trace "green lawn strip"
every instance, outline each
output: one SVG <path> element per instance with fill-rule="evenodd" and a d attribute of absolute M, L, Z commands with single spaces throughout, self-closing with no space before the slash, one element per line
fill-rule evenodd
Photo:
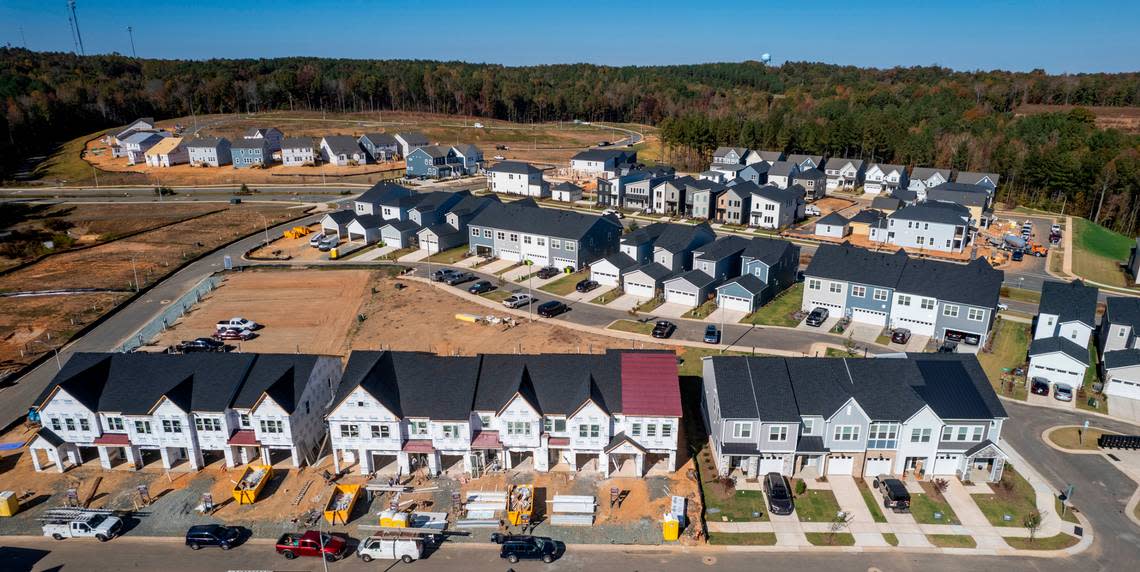
<path fill-rule="evenodd" d="M 873 521 L 877 523 L 886 523 L 887 521 L 876 499 L 867 484 L 863 479 L 856 479 L 856 482 L 862 496 L 871 514 Z"/>
<path fill-rule="evenodd" d="M 608 304 L 622 295 L 621 289 L 615 288 L 605 292 L 604 292 L 591 300 L 590 303 L 602 305 Z"/>
<path fill-rule="evenodd" d="M 854 536 L 850 533 L 823 533 L 807 532 L 805 535 L 810 544 L 817 546 L 853 546 L 855 542 Z"/>
<path fill-rule="evenodd" d="M 501 289 L 497 289 L 481 294 L 482 297 L 498 302 L 501 302 L 513 294 L 506 290 Z"/>
<path fill-rule="evenodd" d="M 1003 376 L 1011 376 L 1003 370 L 1011 371 L 1024 364 L 1030 338 L 1030 325 L 1008 320 L 999 320 L 995 325 L 993 334 L 991 351 L 978 353 L 978 359 L 992 385 L 999 394 L 1008 394 L 1009 386 L 1003 383 Z M 1024 383 L 1014 383 L 1012 398 L 1025 399 L 1028 393 Z"/>
<path fill-rule="evenodd" d="M 1101 435 L 1105 434 L 1102 430 L 1090 427 L 1088 430 L 1082 430 L 1077 427 L 1065 427 L 1051 431 L 1048 438 L 1051 442 L 1059 447 L 1066 449 L 1081 450 L 1100 450 L 1096 442 Z M 1083 435 L 1079 435 L 1077 431 L 1083 431 Z"/>
<path fill-rule="evenodd" d="M 541 287 L 541 290 L 557 295 L 564 296 L 573 292 L 578 282 L 585 279 L 589 278 L 590 270 L 582 270 L 577 272 L 567 275 Z"/>
<path fill-rule="evenodd" d="M 977 544 L 973 537 L 966 535 L 954 535 L 932 534 L 926 536 L 928 541 L 936 547 L 949 548 L 975 548 Z"/>
<path fill-rule="evenodd" d="M 1064 508 L 1059 498 L 1055 498 L 1055 513 L 1061 517 L 1063 521 L 1075 524 L 1079 524 L 1079 521 L 1074 513 L 1075 512 L 1075 508 L 1071 506 Z"/>
<path fill-rule="evenodd" d="M 642 334 L 650 336 L 654 327 L 654 322 L 640 322 L 632 320 L 626 320 L 617 320 L 606 327 L 613 330 Z"/>
<path fill-rule="evenodd" d="M 774 533 L 712 533 L 708 535 L 708 543 L 711 545 L 735 545 L 766 546 L 775 545 L 777 541 L 776 537 Z"/>
<path fill-rule="evenodd" d="M 958 524 L 959 522 L 954 512 L 942 496 L 927 482 L 920 482 L 925 494 L 912 494 L 910 512 L 918 524 Z M 941 519 L 934 519 L 935 512 L 943 514 Z"/>
<path fill-rule="evenodd" d="M 845 350 L 838 349 L 834 348 L 827 348 L 824 357 L 833 357 L 844 358 L 853 357 L 851 353 Z"/>
<path fill-rule="evenodd" d="M 972 495 L 976 504 L 993 526 L 1008 527 L 1022 527 L 1023 517 L 1028 514 L 1037 510 L 1036 505 L 1036 494 L 1033 488 L 1012 466 L 1007 464 L 1004 469 L 1000 482 L 991 484 L 994 494 L 978 494 Z M 1003 520 L 1004 514 L 1009 514 L 1012 518 L 1008 521 Z"/>
<path fill-rule="evenodd" d="M 664 303 L 663 296 L 657 296 L 634 307 L 634 312 L 651 312 Z"/>
<path fill-rule="evenodd" d="M 753 490 L 737 490 L 729 496 L 725 495 L 719 484 L 712 482 L 704 485 L 705 499 L 706 519 L 710 521 L 731 522 L 765 522 L 769 520 L 765 500 L 762 492 Z M 710 508 L 715 510 L 709 512 Z"/>
<path fill-rule="evenodd" d="M 1075 545 L 1080 541 L 1077 537 L 1067 534 L 1061 533 L 1051 537 L 1037 538 L 1031 541 L 1029 538 L 1011 537 L 1005 537 L 1004 540 L 1010 547 L 1021 550 L 1061 550 Z"/>
<path fill-rule="evenodd" d="M 1000 287 L 1000 296 L 1006 298 L 1017 301 L 1036 303 L 1040 302 L 1041 293 L 1038 291 L 1006 286 Z"/>
<path fill-rule="evenodd" d="M 1094 364 L 1086 369 L 1085 375 L 1082 384 L 1083 390 L 1083 394 L 1075 396 L 1077 408 L 1092 411 L 1096 411 L 1104 407 L 1105 396 L 1101 393 L 1093 392 L 1093 385 L 1100 380 L 1099 373 L 1099 369 L 1096 365 L 1098 362 L 1099 357 L 1093 340 L 1091 338 L 1088 346 L 1089 356 L 1088 364 Z M 1096 406 L 1089 404 L 1089 397 L 1095 399 Z"/>
<path fill-rule="evenodd" d="M 393 251 L 381 257 L 381 259 L 388 260 L 397 260 L 401 257 L 412 253 L 417 251 L 419 247 L 408 247 Z"/>
<path fill-rule="evenodd" d="M 831 490 L 820 490 L 808 489 L 803 495 L 795 496 L 795 511 L 800 521 L 805 522 L 832 522 L 836 517 L 837 513 L 841 510 Z"/>
<path fill-rule="evenodd" d="M 424 261 L 429 262 L 445 264 L 453 264 L 469 257 L 470 255 L 468 247 L 465 245 L 431 255 Z"/>
<path fill-rule="evenodd" d="M 797 283 L 780 294 L 767 304 L 743 319 L 741 323 L 790 327 L 794 327 L 799 323 L 792 315 L 799 311 L 802 305 L 803 283 Z"/>
<path fill-rule="evenodd" d="M 886 334 L 881 334 L 876 338 L 875 343 L 884 346 L 889 346 L 891 342 L 891 336 Z"/>
<path fill-rule="evenodd" d="M 885 541 L 891 546 L 898 546 L 899 542 L 896 534 L 892 533 L 883 533 L 882 535 Z"/>
<path fill-rule="evenodd" d="M 729 351 L 722 351 L 713 346 L 707 347 L 697 347 L 685 346 L 680 355 L 682 362 L 679 368 L 679 376 L 702 376 L 703 370 L 703 357 L 716 355 L 741 356 L 762 355 L 749 352 Z"/>
<path fill-rule="evenodd" d="M 714 300 L 709 300 L 697 307 L 684 313 L 681 317 L 685 318 L 696 319 L 701 319 L 705 318 L 714 311 L 715 311 L 717 307 Z"/>

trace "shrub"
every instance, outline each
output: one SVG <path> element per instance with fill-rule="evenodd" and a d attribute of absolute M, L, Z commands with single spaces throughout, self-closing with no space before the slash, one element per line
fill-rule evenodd
<path fill-rule="evenodd" d="M 806 482 L 802 480 L 797 480 L 795 486 L 795 493 L 797 496 L 801 496 L 805 493 L 807 489 Z"/>
<path fill-rule="evenodd" d="M 942 478 L 937 478 L 932 481 L 932 486 L 934 490 L 940 494 L 944 494 L 947 489 L 949 484 L 947 480 Z"/>

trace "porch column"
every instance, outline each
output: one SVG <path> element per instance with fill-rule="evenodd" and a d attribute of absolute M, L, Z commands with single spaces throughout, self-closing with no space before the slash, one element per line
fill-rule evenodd
<path fill-rule="evenodd" d="M 674 471 L 677 469 L 676 462 L 676 451 L 670 451 L 668 457 L 668 466 L 670 471 Z"/>
<path fill-rule="evenodd" d="M 300 456 L 300 452 L 297 446 L 291 446 L 290 449 L 290 453 L 292 464 L 294 468 L 299 468 L 301 460 Z"/>
<path fill-rule="evenodd" d="M 172 468 L 172 464 L 168 447 L 163 446 L 159 448 L 161 460 L 164 469 L 168 470 Z"/>
<path fill-rule="evenodd" d="M 401 475 L 407 475 L 411 473 L 409 458 L 408 453 L 401 451 L 397 454 L 397 460 L 399 471 Z"/>
<path fill-rule="evenodd" d="M 434 451 L 427 456 L 429 475 L 433 476 L 433 477 L 439 474 L 441 461 L 439 451 Z"/>
<path fill-rule="evenodd" d="M 238 452 L 240 460 L 243 465 L 249 463 L 251 458 L 249 454 L 249 448 L 245 446 L 238 446 Z"/>
<path fill-rule="evenodd" d="M 334 473 L 339 473 L 341 469 L 340 468 L 340 455 L 341 453 L 339 449 L 333 448 L 332 451 L 332 458 L 334 466 Z"/>
<path fill-rule="evenodd" d="M 59 449 L 53 449 L 49 450 L 49 457 L 53 457 L 53 460 L 56 466 L 59 473 L 63 473 L 65 471 L 63 463 L 63 457 Z"/>
<path fill-rule="evenodd" d="M 127 461 L 131 466 L 132 470 L 138 470 L 140 467 L 141 451 L 131 444 L 123 448 L 126 455 Z"/>
<path fill-rule="evenodd" d="M 225 466 L 228 468 L 234 468 L 236 465 L 235 461 L 235 457 L 233 447 L 229 445 L 225 445 L 223 448 L 223 452 L 225 461 Z"/>
<path fill-rule="evenodd" d="M 260 448 L 261 463 L 265 465 L 270 465 L 270 449 L 264 446 Z"/>
<path fill-rule="evenodd" d="M 635 468 L 637 476 L 640 477 L 644 476 L 645 472 L 644 469 L 644 465 L 645 455 L 642 453 L 637 453 L 635 457 Z"/>
<path fill-rule="evenodd" d="M 578 471 L 577 460 L 577 455 L 575 451 L 571 450 L 562 449 L 560 452 L 563 461 L 567 462 L 573 470 Z"/>
<path fill-rule="evenodd" d="M 462 456 L 463 462 L 463 471 L 467 474 L 471 474 L 474 465 L 473 458 L 476 453 L 472 452 L 468 452 Z"/>
<path fill-rule="evenodd" d="M 197 447 L 192 447 L 187 449 L 188 453 L 188 460 L 192 468 L 196 471 L 201 470 L 205 464 L 204 457 L 201 449 Z"/>
<path fill-rule="evenodd" d="M 360 474 L 365 475 L 374 471 L 373 460 L 372 455 L 364 448 L 362 448 L 357 451 L 357 459 L 360 469 Z"/>
<path fill-rule="evenodd" d="M 97 448 L 100 460 L 100 463 L 103 468 L 108 470 L 112 468 L 111 465 L 111 460 L 107 448 L 103 446 L 98 446 Z"/>
<path fill-rule="evenodd" d="M 610 469 L 609 456 L 604 452 L 598 453 L 598 463 L 600 467 L 605 478 L 609 478 L 610 474 Z"/>
<path fill-rule="evenodd" d="M 42 468 L 39 461 L 39 452 L 41 449 L 30 448 L 29 450 L 33 466 L 36 472 L 41 472 Z"/>
<path fill-rule="evenodd" d="M 509 470 L 513 468 L 513 463 L 511 454 L 510 450 L 504 449 L 504 465 L 505 469 Z"/>
<path fill-rule="evenodd" d="M 541 472 L 547 472 L 549 469 L 549 449 L 545 447 L 540 447 L 536 449 L 535 448 L 533 453 L 535 470 Z"/>

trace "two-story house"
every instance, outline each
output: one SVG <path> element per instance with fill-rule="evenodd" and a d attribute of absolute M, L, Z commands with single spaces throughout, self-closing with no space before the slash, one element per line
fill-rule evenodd
<path fill-rule="evenodd" d="M 923 167 L 913 167 L 910 173 L 907 188 L 912 191 L 916 192 L 920 201 L 926 200 L 926 194 L 927 190 L 948 182 L 950 182 L 951 170 L 947 169 Z"/>
<path fill-rule="evenodd" d="M 636 164 L 637 160 L 637 155 L 635 150 L 603 149 L 591 149 L 577 153 L 570 159 L 570 172 L 572 176 L 583 178 L 594 178 L 598 177 L 609 178 L 617 175 L 623 167 Z"/>
<path fill-rule="evenodd" d="M 653 257 L 654 245 L 659 236 L 669 227 L 668 223 L 658 222 L 628 232 L 620 238 L 618 252 L 609 255 L 595 262 L 590 265 L 591 279 L 603 286 L 617 286 L 621 285 L 625 273 L 643 264 L 651 263 Z"/>
<path fill-rule="evenodd" d="M 539 198 L 548 198 L 551 194 L 549 183 L 543 179 L 543 170 L 528 163 L 516 161 L 501 161 L 486 170 L 487 174 L 488 188 L 491 192 L 511 194 Z"/>
<path fill-rule="evenodd" d="M 788 241 L 753 236 L 741 254 L 741 270 L 738 276 L 730 279 L 716 287 L 716 306 L 725 310 L 751 313 L 794 284 L 799 266 L 800 247 Z"/>
<path fill-rule="evenodd" d="M 720 197 L 727 189 L 721 182 L 706 180 L 689 185 L 686 192 L 687 212 L 689 216 L 697 219 L 710 220 L 715 219 L 716 207 Z"/>
<path fill-rule="evenodd" d="M 867 169 L 865 176 L 864 191 L 872 195 L 889 194 L 898 189 L 905 189 L 908 185 L 908 176 L 905 166 L 881 163 L 873 163 Z"/>
<path fill-rule="evenodd" d="M 844 239 L 850 231 L 850 221 L 838 211 L 834 211 L 815 220 L 814 229 L 814 233 L 816 237 L 835 239 Z"/>
<path fill-rule="evenodd" d="M 430 145 L 430 141 L 424 134 L 417 132 L 408 132 L 404 133 L 397 133 L 393 135 L 398 145 L 397 151 L 399 158 L 407 158 L 414 149 Z"/>
<path fill-rule="evenodd" d="M 658 166 L 635 169 L 631 171 L 632 176 L 618 179 L 621 183 L 620 187 L 615 188 L 611 183 L 613 179 L 607 180 L 603 184 L 602 179 L 598 179 L 598 186 L 599 202 L 605 189 L 618 190 L 619 195 L 617 203 L 613 203 L 613 192 L 608 193 L 610 197 L 609 202 L 604 204 L 616 204 L 623 208 L 648 212 L 653 212 L 653 189 L 662 182 L 676 178 L 675 168 L 669 166 L 659 165 Z"/>
<path fill-rule="evenodd" d="M 714 218 L 722 223 L 743 226 L 748 224 L 749 215 L 751 211 L 751 189 L 756 188 L 754 183 L 749 182 L 749 185 L 736 184 L 727 188 L 717 197 L 715 214 Z"/>
<path fill-rule="evenodd" d="M 478 147 L 473 144 L 465 143 L 467 144 L 458 144 L 451 147 L 452 155 L 456 158 L 453 167 L 454 171 L 460 175 L 474 175 L 480 171 L 484 162 L 484 154 Z"/>
<path fill-rule="evenodd" d="M 678 304 L 688 307 L 697 307 L 715 297 L 715 286 L 740 274 L 741 256 L 749 243 L 748 239 L 733 235 L 719 237 L 714 241 L 693 250 L 692 269 L 663 281 L 664 302 Z"/>
<path fill-rule="evenodd" d="M 988 227 L 994 216 L 992 208 L 993 196 L 993 190 L 985 186 L 953 182 L 946 182 L 926 190 L 924 200 L 951 202 L 958 204 L 968 209 L 970 213 L 971 226 L 978 228 Z"/>
<path fill-rule="evenodd" d="M 232 143 L 230 148 L 232 165 L 236 168 L 264 167 L 270 164 L 271 158 L 268 143 L 265 139 L 247 139 L 243 138 Z"/>
<path fill-rule="evenodd" d="M 712 164 L 714 169 L 716 165 L 744 165 L 746 156 L 749 152 L 748 148 L 740 147 L 731 147 L 723 146 L 717 148 L 712 155 Z"/>
<path fill-rule="evenodd" d="M 812 168 L 800 171 L 792 177 L 792 186 L 797 186 L 803 189 L 807 200 L 810 201 L 826 197 L 826 176 L 824 172 L 817 168 Z"/>
<path fill-rule="evenodd" d="M 454 206 L 471 196 L 470 191 L 434 191 L 426 193 L 419 193 L 398 199 L 398 205 L 404 216 L 393 219 L 386 218 L 379 223 L 379 239 L 387 246 L 394 246 L 398 248 L 406 248 L 418 245 L 418 233 L 423 229 L 443 223 L 447 212 Z"/>
<path fill-rule="evenodd" d="M 291 137 L 283 140 L 280 144 L 281 158 L 283 166 L 316 166 L 318 159 L 317 149 L 312 139 L 308 137 Z"/>
<path fill-rule="evenodd" d="M 1106 300 L 1106 306 L 1099 331 L 1098 344 L 1103 355 L 1109 352 L 1130 349 L 1140 349 L 1140 299 L 1130 297 L 1108 296 Z"/>
<path fill-rule="evenodd" d="M 476 215 L 492 203 L 499 204 L 500 200 L 495 196 L 485 196 L 479 197 L 468 194 L 458 202 L 451 206 L 440 223 L 424 226 L 416 233 L 419 248 L 433 254 L 441 252 L 467 244 L 468 228 L 468 222 Z"/>
<path fill-rule="evenodd" d="M 230 164 L 232 160 L 231 144 L 226 138 L 210 137 L 198 137 L 187 141 L 185 145 L 187 149 L 189 163 L 196 167 L 217 167 Z"/>
<path fill-rule="evenodd" d="M 127 165 L 133 165 L 146 162 L 145 153 L 160 142 L 171 136 L 168 132 L 162 131 L 141 131 L 133 134 L 122 140 L 121 145 L 124 154 L 127 158 Z"/>
<path fill-rule="evenodd" d="M 410 189 L 386 182 L 376 184 L 355 199 L 351 210 L 347 209 L 330 213 L 324 216 L 321 221 L 322 231 L 325 235 L 336 235 L 339 239 L 357 240 L 369 243 L 379 241 L 379 230 L 381 221 L 402 219 L 406 213 L 400 209 L 399 202 L 414 194 Z M 351 236 L 349 230 L 350 224 L 352 228 Z"/>
<path fill-rule="evenodd" d="M 785 156 L 784 151 L 754 150 L 750 150 L 745 156 L 744 164 L 749 165 L 762 163 L 766 163 L 770 166 L 776 162 L 784 160 Z"/>
<path fill-rule="evenodd" d="M 140 132 L 153 131 L 158 131 L 153 117 L 149 117 L 139 118 L 115 132 L 107 134 L 103 139 L 111 148 L 112 158 L 120 158 L 126 156 L 126 152 L 122 145 L 123 141 L 132 135 Z"/>
<path fill-rule="evenodd" d="M 517 261 L 529 260 L 535 265 L 577 269 L 617 251 L 622 229 L 620 222 L 613 216 L 596 216 L 567 210 L 539 208 L 530 198 L 512 203 L 490 205 L 470 220 L 468 242 L 471 254 Z"/>
<path fill-rule="evenodd" d="M 825 172 L 827 180 L 826 185 L 826 191 L 853 190 L 862 185 L 865 172 L 865 165 L 862 159 L 831 158 L 828 162 Z"/>
<path fill-rule="evenodd" d="M 903 248 L 957 253 L 963 252 L 970 243 L 970 213 L 968 209 L 956 203 L 941 201 L 928 201 L 897 210 L 886 217 L 883 223 L 870 228 L 869 237 L 871 241 L 885 243 Z"/>
<path fill-rule="evenodd" d="M 706 222 L 698 225 L 667 224 L 657 230 L 658 235 L 654 240 L 651 247 L 651 259 L 632 269 L 626 269 L 621 278 L 623 291 L 627 294 L 639 299 L 652 299 L 663 289 L 666 280 L 692 269 L 693 252 L 716 240 L 716 234 Z"/>
<path fill-rule="evenodd" d="M 152 167 L 169 167 L 174 165 L 187 163 L 189 158 L 188 151 L 182 138 L 178 137 L 169 137 L 160 140 L 143 153 L 147 166 Z"/>
<path fill-rule="evenodd" d="M 1000 180 L 1000 176 L 993 173 L 959 171 L 953 182 L 966 184 L 983 186 L 990 189 L 991 195 L 995 193 Z"/>
<path fill-rule="evenodd" d="M 281 151 L 284 138 L 283 132 L 278 129 L 273 127 L 267 128 L 249 128 L 243 135 L 243 139 L 260 139 L 264 140 L 270 153 Z"/>
<path fill-rule="evenodd" d="M 330 135 L 322 138 L 319 146 L 322 160 L 328 164 L 338 166 L 362 165 L 367 163 L 367 154 L 354 137 L 347 135 Z"/>
<path fill-rule="evenodd" d="M 704 390 L 701 403 L 718 473 L 752 480 L 770 472 L 803 478 L 905 475 L 920 479 L 950 476 L 978 482 L 1000 481 L 1007 456 L 997 445 L 1007 415 L 975 356 L 958 354 L 907 354 L 905 359 L 875 358 L 799 358 L 719 356 L 703 358 Z"/>
<path fill-rule="evenodd" d="M 1096 325 L 1095 320 L 1098 292 L 1097 288 L 1088 286 L 1078 280 L 1071 282 L 1045 281 L 1042 286 L 1037 318 L 1033 330 L 1033 338 L 1029 350 L 1029 365 L 1027 378 L 1046 380 L 1050 385 L 1063 384 L 1072 390 L 1082 385 L 1090 357 L 1089 345 Z"/>
<path fill-rule="evenodd" d="M 748 222 L 749 226 L 772 229 L 784 228 L 791 225 L 803 216 L 804 205 L 803 190 L 796 187 L 786 189 L 770 185 L 753 188 L 753 183 L 743 183 L 737 187 L 745 185 L 751 196 L 750 205 L 751 209 Z"/>
<path fill-rule="evenodd" d="M 393 135 L 385 133 L 366 133 L 358 139 L 358 143 L 365 151 L 370 161 L 374 163 L 378 163 L 393 160 L 400 152 L 400 144 Z"/>
<path fill-rule="evenodd" d="M 685 176 L 664 180 L 652 187 L 652 209 L 653 213 L 666 215 L 681 216 L 685 215 L 686 201 L 686 194 L 690 185 L 705 184 L 690 176 Z"/>
<path fill-rule="evenodd" d="M 824 170 L 826 162 L 821 155 L 795 154 L 789 154 L 785 160 L 796 165 L 800 171 L 804 171 L 812 169 L 817 169 Z"/>
<path fill-rule="evenodd" d="M 801 170 L 799 165 L 791 161 L 778 161 L 769 166 L 767 173 L 767 185 L 776 187 L 782 189 L 786 189 L 792 185 L 792 180 Z"/>
<path fill-rule="evenodd" d="M 758 186 L 762 186 L 768 183 L 768 174 L 771 164 L 765 161 L 761 161 L 753 164 L 746 165 L 735 174 L 734 182 L 750 182 Z"/>

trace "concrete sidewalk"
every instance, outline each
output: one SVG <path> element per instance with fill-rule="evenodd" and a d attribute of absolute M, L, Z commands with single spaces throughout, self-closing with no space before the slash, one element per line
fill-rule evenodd
<path fill-rule="evenodd" d="M 875 521 L 853 477 L 833 475 L 828 477 L 832 491 L 840 507 L 848 516 L 847 530 L 854 536 L 856 546 L 889 546 L 880 532 L 880 527 Z"/>

